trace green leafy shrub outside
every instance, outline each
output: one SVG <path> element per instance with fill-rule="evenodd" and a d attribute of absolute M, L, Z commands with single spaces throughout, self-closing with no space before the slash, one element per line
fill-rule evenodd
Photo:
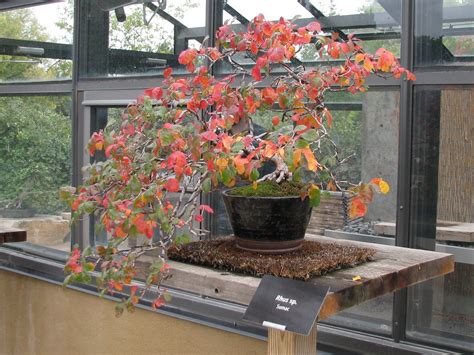
<path fill-rule="evenodd" d="M 39 214 L 57 213 L 65 208 L 59 200 L 58 191 L 59 186 L 70 184 L 71 168 L 71 122 L 69 116 L 69 97 L 1 97 L 0 102 L 0 207 L 35 208 Z"/>

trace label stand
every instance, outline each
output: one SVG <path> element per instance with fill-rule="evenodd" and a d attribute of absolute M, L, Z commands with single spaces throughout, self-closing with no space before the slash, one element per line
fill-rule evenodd
<path fill-rule="evenodd" d="M 317 328 L 316 321 L 309 335 L 307 336 L 291 332 L 278 330 L 273 328 L 268 328 L 268 336 L 267 355 L 316 355 L 317 337 Z"/>

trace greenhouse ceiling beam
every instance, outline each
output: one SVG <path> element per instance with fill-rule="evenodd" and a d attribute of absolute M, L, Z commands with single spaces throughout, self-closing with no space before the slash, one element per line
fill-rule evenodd
<path fill-rule="evenodd" d="M 384 8 L 387 13 L 391 15 L 394 20 L 400 25 L 401 25 L 401 7 L 399 2 L 391 0 L 377 0 L 378 3 Z"/>
<path fill-rule="evenodd" d="M 118 8 L 125 7 L 131 5 L 136 5 L 143 4 L 151 10 L 157 13 L 161 17 L 169 22 L 175 26 L 179 28 L 186 28 L 186 26 L 178 20 L 171 15 L 165 11 L 156 6 L 152 1 L 146 2 L 138 0 L 101 0 L 101 8 L 105 11 L 112 11 Z"/>
<path fill-rule="evenodd" d="M 227 3 L 224 6 L 224 10 L 229 14 L 234 17 L 242 24 L 248 24 L 249 22 L 249 20 L 235 9 Z"/>
<path fill-rule="evenodd" d="M 302 6 L 309 12 L 313 15 L 315 19 L 319 19 L 328 18 L 308 0 L 297 0 L 300 5 Z M 344 40 L 348 40 L 348 36 L 341 30 L 337 28 L 333 28 L 334 31 L 339 34 L 340 38 Z"/>
<path fill-rule="evenodd" d="M 35 6 L 48 4 L 51 3 L 61 2 L 65 0 L 4 0 L 0 2 L 0 12 L 5 11 Z"/>
<path fill-rule="evenodd" d="M 175 26 L 176 28 L 181 29 L 187 28 L 187 26 L 182 23 L 174 17 L 165 11 L 159 8 L 154 4 L 150 2 L 145 4 L 150 10 L 155 11 L 161 17 Z"/>

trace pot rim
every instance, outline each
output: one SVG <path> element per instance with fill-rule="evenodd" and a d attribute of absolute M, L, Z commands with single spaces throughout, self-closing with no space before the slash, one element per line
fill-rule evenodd
<path fill-rule="evenodd" d="M 278 200 L 289 199 L 298 199 L 302 201 L 306 200 L 306 197 L 302 200 L 300 196 L 248 196 L 230 195 L 228 192 L 232 190 L 234 188 L 227 188 L 229 189 L 222 190 L 221 193 L 226 196 L 233 198 L 257 199 L 259 199 Z"/>

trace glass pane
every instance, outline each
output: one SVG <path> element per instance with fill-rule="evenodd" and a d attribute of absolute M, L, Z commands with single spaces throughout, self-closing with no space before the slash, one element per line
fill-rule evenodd
<path fill-rule="evenodd" d="M 258 0 L 254 1 L 250 0 L 230 0 L 226 2 L 230 7 L 234 9 L 245 18 L 250 21 L 256 16 L 261 13 L 265 16 L 267 20 L 277 20 L 282 16 L 286 19 L 291 19 L 295 17 L 307 18 L 311 15 L 305 8 L 297 3 L 297 1 L 279 0 Z M 224 11 L 227 11 L 224 6 Z"/>
<path fill-rule="evenodd" d="M 27 242 L 65 250 L 70 249 L 70 230 L 69 223 L 70 215 L 68 207 L 59 200 L 59 187 L 71 185 L 71 144 L 70 97 L 46 96 L 42 97 L 0 97 L 0 227 L 27 230 Z"/>
<path fill-rule="evenodd" d="M 349 220 L 347 208 L 348 200 L 347 195 L 337 192 L 330 192 L 330 196 L 321 199 L 321 205 L 313 209 L 311 220 L 307 232 L 337 238 L 378 242 L 376 236 L 384 238 L 387 243 L 394 242 L 396 213 L 399 111 L 399 90 L 376 91 L 372 89 L 366 93 L 355 95 L 336 93 L 327 94 L 327 107 L 332 110 L 333 124 L 330 133 L 333 140 L 339 147 L 337 159 L 346 163 L 338 164 L 336 159 L 324 163 L 332 165 L 338 179 L 354 184 L 376 177 L 381 177 L 389 183 L 391 190 L 387 195 L 376 196 L 373 203 L 369 207 L 369 211 L 364 219 Z M 327 323 L 385 334 L 391 334 L 392 312 L 392 295 L 389 294 L 350 309 L 330 318 Z M 214 214 L 212 220 L 213 236 L 231 235 L 232 232 L 220 193 L 216 192 L 213 196 Z M 264 116 L 255 121 L 264 129 L 267 129 Z M 270 120 L 273 114 L 269 114 Z"/>
<path fill-rule="evenodd" d="M 37 6 L 30 8 L 0 12 L 0 82 L 43 80 L 48 80 L 66 78 L 70 78 L 72 69 L 72 32 L 73 22 L 72 3 L 59 3 Z"/>
<path fill-rule="evenodd" d="M 325 235 L 329 237 L 358 240 L 377 243 L 381 236 L 387 243 L 394 242 L 396 214 L 399 112 L 399 92 L 394 90 L 380 91 L 370 89 L 366 93 L 357 95 L 337 94 L 332 95 L 334 124 L 331 131 L 334 140 L 340 147 L 340 159 L 348 158 L 347 162 L 338 167 L 337 172 L 339 179 L 355 184 L 361 181 L 366 182 L 375 177 L 381 177 L 390 184 L 390 192 L 386 195 L 375 195 L 365 217 L 352 220 L 347 215 L 348 196 L 334 191 L 329 199 L 322 199 L 321 205 L 314 209 L 310 223 L 311 232 Z M 342 312 L 330 318 L 327 323 L 385 334 L 391 334 L 393 296 L 388 294 Z M 338 106 L 346 110 L 337 110 Z"/>
<path fill-rule="evenodd" d="M 348 34 L 353 34 L 362 41 L 363 48 L 369 52 L 375 52 L 378 48 L 383 47 L 393 52 L 398 57 L 400 53 L 401 0 L 381 1 L 368 0 L 346 1 L 327 1 L 319 0 L 307 1 L 305 5 L 297 1 L 245 0 L 241 1 L 229 0 L 224 6 L 224 20 L 234 18 L 234 31 L 244 31 L 245 27 L 238 27 L 239 23 L 246 23 L 261 13 L 269 20 L 277 20 L 281 17 L 288 19 L 293 19 L 296 24 L 302 26 L 315 19 L 321 23 L 324 31 L 337 31 L 342 39 L 346 39 Z M 308 65 L 312 62 L 327 62 L 321 60 L 314 45 L 309 44 L 303 46 L 297 56 L 298 60 Z M 235 59 L 241 64 L 251 64 L 254 62 L 248 57 L 243 56 Z M 222 66 L 220 70 L 229 70 L 228 66 Z"/>
<path fill-rule="evenodd" d="M 165 7 L 160 7 L 154 2 L 138 2 L 134 5 L 128 5 L 130 1 L 114 2 L 114 5 L 109 5 L 105 2 L 86 0 L 81 2 L 80 11 L 86 15 L 81 17 L 80 25 L 82 36 L 80 75 L 84 77 L 111 76 L 120 76 L 134 74 L 153 74 L 160 73 L 168 66 L 175 67 L 178 72 L 185 73 L 184 68 L 178 65 L 178 56 L 181 51 L 189 47 L 199 47 L 202 40 L 205 36 L 205 1 L 184 0 L 163 2 Z"/>
<path fill-rule="evenodd" d="M 122 118 L 125 108 L 119 107 L 97 107 L 92 110 L 91 130 L 90 135 L 101 130 L 119 132 L 121 128 Z M 105 245 L 109 236 L 102 226 L 95 222 L 95 216 L 90 216 L 89 233 L 94 237 L 89 239 L 94 241 L 95 245 Z M 91 159 L 91 163 L 100 161 L 104 161 L 107 159 L 103 151 L 96 151 Z M 139 237 L 127 240 L 130 246 L 135 246 L 148 240 L 143 236 L 139 236 Z M 178 193 L 171 193 L 167 195 L 170 203 L 175 206 L 180 197 Z M 191 234 L 188 227 L 186 226 L 177 230 L 177 235 L 188 235 L 192 239 L 196 239 Z M 160 234 L 159 230 L 156 230 L 152 241 L 158 241 Z M 190 194 L 186 193 L 183 199 L 184 202 Z M 190 216 L 186 214 L 182 217 L 185 219 Z M 198 222 L 194 221 L 195 228 L 198 226 Z"/>
<path fill-rule="evenodd" d="M 445 65 L 454 65 L 459 66 L 472 65 L 474 58 L 474 2 L 471 0 L 416 0 L 415 5 L 415 65 L 420 66 Z"/>
<path fill-rule="evenodd" d="M 454 254 L 456 261 L 454 273 L 411 288 L 409 295 L 409 317 L 407 326 L 408 334 L 411 338 L 422 339 L 463 349 L 472 350 L 474 327 L 474 238 L 474 166 L 473 161 L 474 149 L 472 113 L 474 109 L 474 91 L 472 87 L 452 87 L 441 89 L 437 87 L 416 87 L 414 99 L 414 125 L 412 169 L 412 199 L 411 203 L 412 223 L 410 232 L 416 247 L 431 250 L 440 245 L 451 246 L 449 252 Z"/>

